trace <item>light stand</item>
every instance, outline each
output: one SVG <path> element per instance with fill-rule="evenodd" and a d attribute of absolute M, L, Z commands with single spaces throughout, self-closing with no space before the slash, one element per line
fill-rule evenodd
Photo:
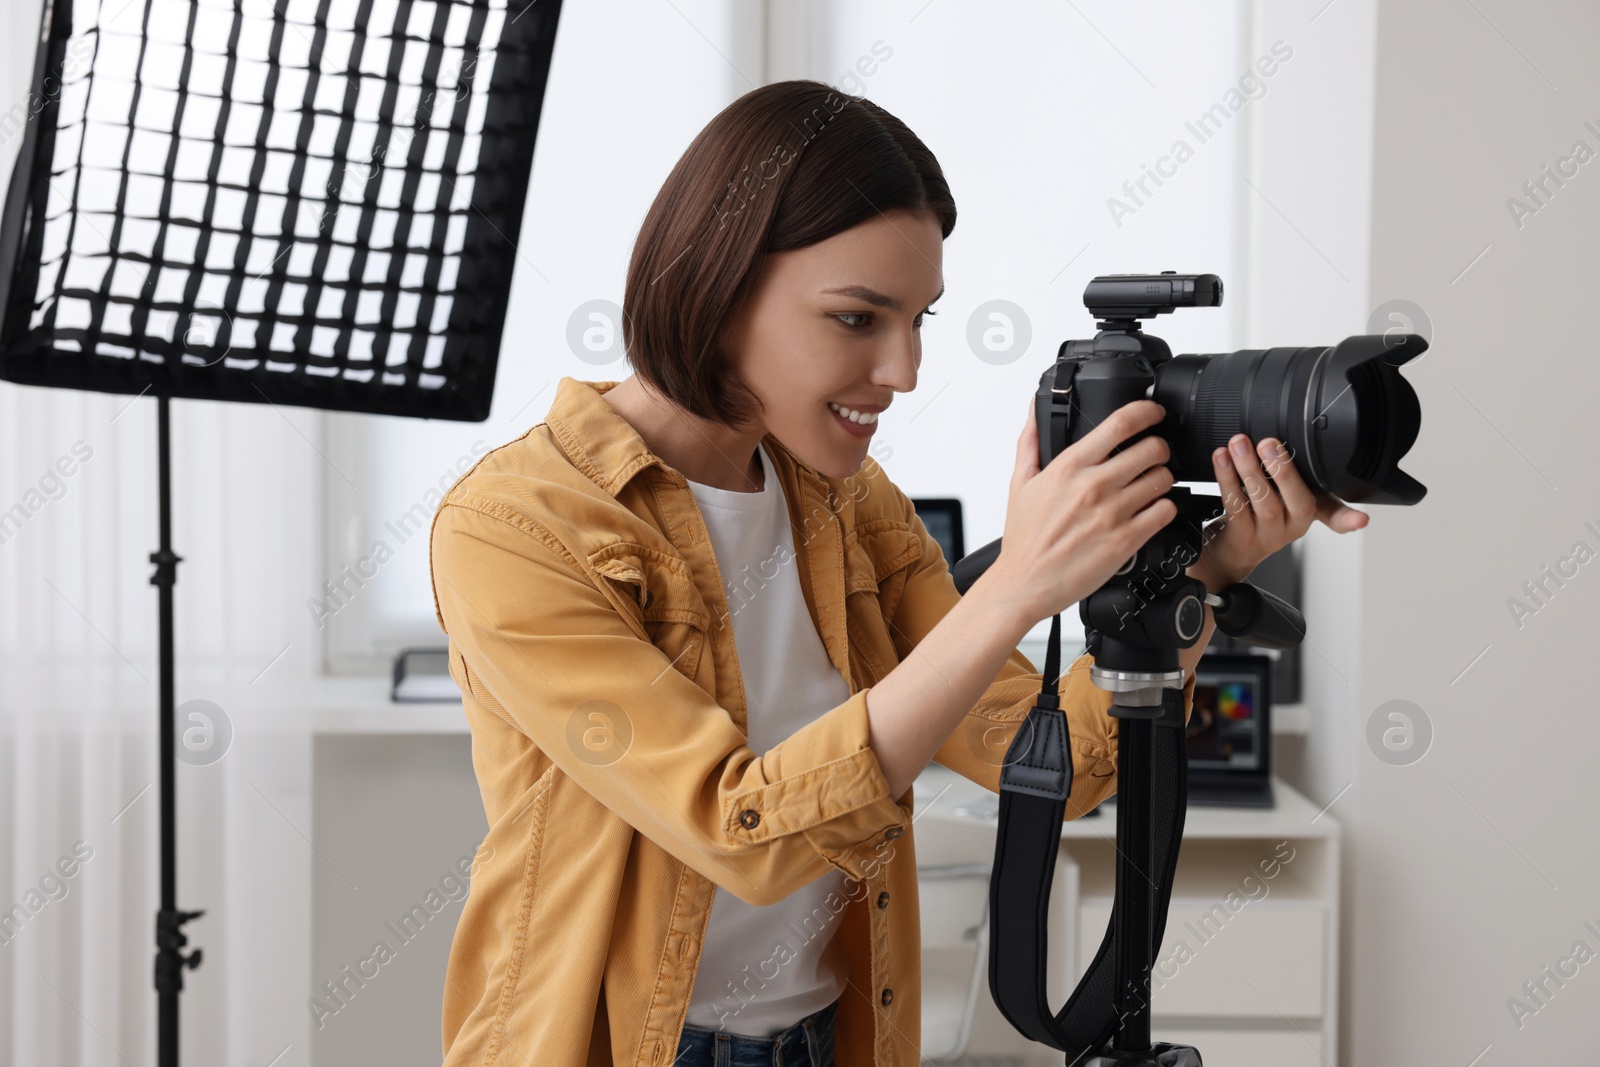
<path fill-rule="evenodd" d="M 177 856 L 176 851 L 176 792 L 175 769 L 176 739 L 173 594 L 179 557 L 171 547 L 170 421 L 168 398 L 160 395 L 157 399 L 158 423 L 158 469 L 159 549 L 148 557 L 157 567 L 150 581 L 159 589 L 159 688 L 160 838 L 161 842 L 160 901 L 156 924 L 155 988 L 158 994 L 158 1064 L 176 1066 L 179 1055 L 179 995 L 183 988 L 183 968 L 198 968 L 203 956 L 199 947 L 185 955 L 182 950 L 188 941 L 182 925 L 204 914 L 204 910 L 182 911 L 176 905 Z"/>
<path fill-rule="evenodd" d="M 276 0 L 126 0 L 100 5 L 44 0 L 28 114 L 0 226 L 0 379 L 28 385 L 155 397 L 158 416 L 159 548 L 149 556 L 159 594 L 160 893 L 154 966 L 160 1067 L 177 1067 L 183 971 L 202 962 L 182 928 L 203 913 L 177 907 L 174 587 L 181 558 L 172 548 L 169 398 L 179 397 L 474 422 L 488 418 L 517 249 L 506 235 L 519 235 L 562 0 Z"/>

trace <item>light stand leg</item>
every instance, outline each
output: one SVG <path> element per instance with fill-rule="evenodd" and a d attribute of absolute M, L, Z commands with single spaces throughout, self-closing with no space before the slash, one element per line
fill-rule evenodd
<path fill-rule="evenodd" d="M 171 548 L 170 430 L 168 397 L 158 396 L 159 550 L 148 557 L 157 567 L 150 581 L 159 589 L 159 717 L 161 900 L 156 923 L 155 987 L 158 993 L 158 1067 L 177 1067 L 179 1060 L 179 994 L 183 988 L 182 969 L 197 967 L 201 961 L 201 949 L 185 955 L 181 949 L 188 942 L 181 925 L 204 912 L 180 912 L 176 906 L 176 847 L 175 702 L 173 596 L 177 564 L 182 559 Z"/>

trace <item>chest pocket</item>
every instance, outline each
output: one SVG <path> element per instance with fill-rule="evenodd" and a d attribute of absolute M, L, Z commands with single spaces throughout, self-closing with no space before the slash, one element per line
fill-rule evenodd
<path fill-rule="evenodd" d="M 846 532 L 844 543 L 846 607 L 852 650 L 866 669 L 867 685 L 874 684 L 899 662 L 888 624 L 899 604 L 909 574 L 922 555 L 922 545 L 909 524 L 897 519 L 881 518 L 864 521 Z"/>
<path fill-rule="evenodd" d="M 884 615 L 892 617 L 903 592 L 907 576 L 922 556 L 922 544 L 909 523 L 896 519 L 880 518 L 862 522 L 846 533 L 845 540 L 846 570 L 846 593 L 869 592 L 875 594 Z"/>
<path fill-rule="evenodd" d="M 624 542 L 600 548 L 589 555 L 589 565 L 600 577 L 599 585 L 640 637 L 650 641 L 671 660 L 675 670 L 694 679 L 705 647 L 711 616 L 684 560 L 660 550 Z"/>

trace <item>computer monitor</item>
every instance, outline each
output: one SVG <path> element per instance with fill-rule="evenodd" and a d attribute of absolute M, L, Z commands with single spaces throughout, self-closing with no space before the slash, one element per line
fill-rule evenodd
<path fill-rule="evenodd" d="M 965 553 L 963 520 L 960 500 L 952 498 L 912 498 L 914 509 L 931 536 L 939 543 L 948 565 L 952 569 Z"/>
<path fill-rule="evenodd" d="M 1190 799 L 1202 803 L 1270 803 L 1272 674 L 1272 659 L 1262 654 L 1205 653 L 1197 663 L 1193 705 L 1187 732 Z"/>

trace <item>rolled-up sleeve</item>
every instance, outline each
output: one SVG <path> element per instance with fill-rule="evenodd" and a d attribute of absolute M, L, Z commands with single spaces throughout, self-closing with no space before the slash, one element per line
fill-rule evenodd
<path fill-rule="evenodd" d="M 1014 650 L 973 708 L 936 752 L 933 760 L 996 793 L 1007 751 L 1019 726 L 1035 705 L 1044 677 L 1019 650 Z M 1064 814 L 1066 821 L 1079 817 L 1116 793 L 1117 721 L 1108 714 L 1114 695 L 1094 684 L 1089 673 L 1094 657 L 1084 652 L 1062 672 L 1058 686 L 1061 711 L 1067 716 L 1073 771 L 1072 784 Z M 962 598 L 940 545 L 929 533 L 908 498 L 893 488 L 901 503 L 901 514 L 922 544 L 921 558 L 910 569 L 892 617 L 892 632 L 901 660 Z M 1192 712 L 1195 679 L 1191 671 L 1182 689 L 1186 719 Z"/>
<path fill-rule="evenodd" d="M 912 814 L 910 804 L 896 802 L 870 745 L 865 689 L 809 723 L 763 754 L 753 751 L 727 710 L 653 644 L 638 634 L 555 535 L 522 515 L 503 517 L 460 502 L 445 502 L 436 515 L 429 543 L 436 613 L 462 663 L 471 697 L 518 729 L 570 779 L 646 837 L 749 904 L 772 904 L 835 868 L 862 880 L 872 875 L 882 843 L 903 834 Z M 591 728 L 613 732 L 603 757 L 597 757 L 584 738 Z"/>

